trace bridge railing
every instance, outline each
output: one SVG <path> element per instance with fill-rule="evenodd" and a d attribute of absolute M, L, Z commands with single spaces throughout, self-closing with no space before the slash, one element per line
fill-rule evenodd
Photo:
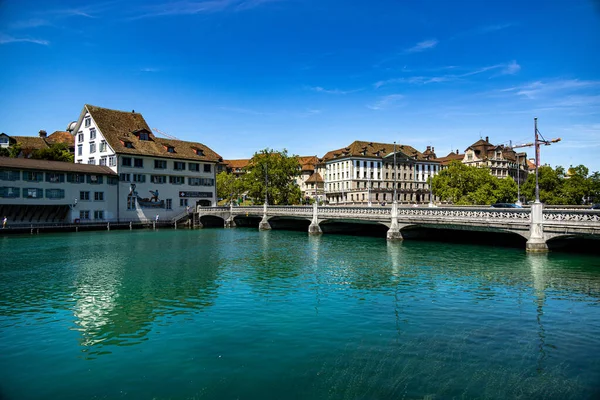
<path fill-rule="evenodd" d="M 544 214 L 544 224 L 559 224 L 563 225 L 566 223 L 572 223 L 576 224 L 583 223 L 600 223 L 600 210 L 582 209 L 544 209 L 543 216 Z"/>

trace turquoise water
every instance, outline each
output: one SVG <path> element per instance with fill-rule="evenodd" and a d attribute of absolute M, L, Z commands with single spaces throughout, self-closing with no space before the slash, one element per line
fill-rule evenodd
<path fill-rule="evenodd" d="M 600 395 L 600 258 L 570 254 L 528 255 L 520 249 L 410 241 L 390 245 L 380 238 L 331 235 L 308 237 L 306 233 L 281 231 L 259 232 L 254 229 L 208 229 L 202 230 L 118 231 L 44 235 L 0 238 L 0 399 L 388 399 L 512 398 L 531 399 L 593 399 Z"/>

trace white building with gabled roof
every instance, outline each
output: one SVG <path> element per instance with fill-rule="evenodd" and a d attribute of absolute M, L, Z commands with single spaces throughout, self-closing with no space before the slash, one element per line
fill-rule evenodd
<path fill-rule="evenodd" d="M 200 143 L 160 138 L 154 136 L 141 113 L 114 110 L 85 104 L 72 130 L 75 136 L 75 163 L 107 166 L 119 175 L 118 193 L 118 216 L 123 219 L 151 219 L 158 215 L 162 219 L 171 219 L 198 205 L 216 205 L 216 164 L 223 160 L 217 153 Z"/>

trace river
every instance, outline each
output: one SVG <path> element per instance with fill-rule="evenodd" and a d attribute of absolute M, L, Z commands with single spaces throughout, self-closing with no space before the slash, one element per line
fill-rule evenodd
<path fill-rule="evenodd" d="M 600 396 L 600 257 L 592 255 L 557 253 L 530 256 L 521 248 L 498 248 L 482 245 L 412 241 L 388 243 L 383 238 L 337 235 L 310 237 L 304 232 L 235 229 L 86 232 L 0 238 L 0 399 L 116 399 L 447 399 L 454 398 L 591 399 Z"/>

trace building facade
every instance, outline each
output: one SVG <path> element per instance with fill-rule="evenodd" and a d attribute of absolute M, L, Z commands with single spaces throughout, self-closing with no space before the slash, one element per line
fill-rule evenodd
<path fill-rule="evenodd" d="M 428 180 L 439 172 L 439 165 L 431 148 L 428 148 L 428 154 L 422 153 L 410 146 L 359 141 L 355 141 L 347 147 L 329 152 L 323 157 L 324 171 L 324 183 L 327 200 L 331 205 L 372 205 L 378 203 L 388 203 L 394 201 L 394 186 L 396 186 L 396 200 L 400 203 L 426 203 L 432 201 Z"/>
<path fill-rule="evenodd" d="M 116 220 L 119 218 L 118 200 L 118 175 L 108 167 L 52 161 L 17 158 L 0 157 L 0 218 L 6 216 L 9 224 L 36 224 L 51 223 L 96 222 Z"/>
<path fill-rule="evenodd" d="M 526 153 L 517 153 L 510 146 L 500 145 L 494 145 L 489 142 L 489 136 L 485 140 L 481 139 L 467 148 L 462 162 L 467 165 L 478 167 L 487 167 L 492 175 L 499 178 L 505 178 L 510 177 L 521 185 L 527 177 L 527 160 Z"/>
<path fill-rule="evenodd" d="M 221 157 L 208 147 L 200 143 L 160 138 L 155 136 L 140 113 L 113 110 L 89 105 L 85 105 L 73 129 L 75 137 L 75 163 L 80 164 L 96 165 L 107 167 L 118 175 L 118 215 L 124 219 L 150 219 L 156 216 L 165 219 L 171 219 L 198 205 L 205 206 L 216 205 L 216 165 L 222 161 Z"/>

